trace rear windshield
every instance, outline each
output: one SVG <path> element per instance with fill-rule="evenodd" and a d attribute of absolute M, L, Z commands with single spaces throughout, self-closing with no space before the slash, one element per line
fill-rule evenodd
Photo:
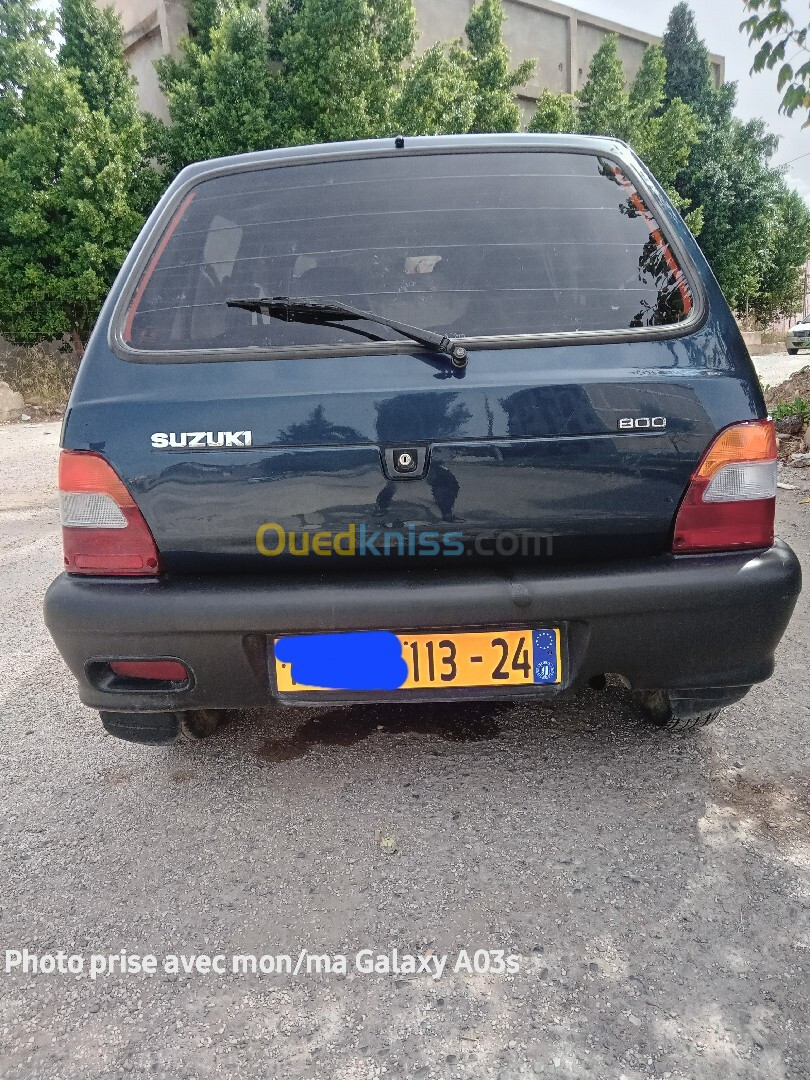
<path fill-rule="evenodd" d="M 461 338 L 624 330 L 675 324 L 687 317 L 693 305 L 689 287 L 662 230 L 631 181 L 612 160 L 595 154 L 544 152 L 480 152 L 353 159 L 242 171 L 205 180 L 192 189 L 168 224 L 133 293 L 121 332 L 129 347 L 150 352 L 359 344 L 378 337 L 397 340 L 398 334 L 371 322 L 329 326 L 290 322 L 225 306 L 228 299 L 285 296 L 340 300 L 396 320 Z"/>

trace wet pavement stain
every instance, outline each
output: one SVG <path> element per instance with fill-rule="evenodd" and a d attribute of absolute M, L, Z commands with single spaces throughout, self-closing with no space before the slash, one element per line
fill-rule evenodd
<path fill-rule="evenodd" d="M 376 733 L 393 735 L 408 734 L 426 735 L 459 742 L 491 741 L 499 736 L 500 728 L 493 716 L 496 712 L 491 702 L 461 702 L 452 704 L 421 703 L 389 705 L 362 705 L 331 709 L 316 715 L 307 721 L 289 738 L 268 738 L 257 750 L 258 760 L 265 762 L 281 762 L 303 757 L 313 745 L 333 746 L 353 746 Z"/>
<path fill-rule="evenodd" d="M 197 778 L 197 772 L 190 769 L 181 769 L 183 768 L 175 770 L 169 774 L 169 777 L 172 782 L 177 783 L 189 782 Z"/>
<path fill-rule="evenodd" d="M 119 786 L 127 784 L 135 775 L 133 771 L 117 768 L 110 768 L 100 773 L 100 778 L 103 783 L 110 786 Z"/>

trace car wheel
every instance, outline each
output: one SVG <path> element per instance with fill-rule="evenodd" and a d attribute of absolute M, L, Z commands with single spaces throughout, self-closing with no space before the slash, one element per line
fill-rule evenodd
<path fill-rule="evenodd" d="M 787 351 L 789 355 L 797 355 L 797 354 L 799 350 L 794 348 L 793 349 L 789 348 L 788 347 Z"/>
<path fill-rule="evenodd" d="M 217 732 L 225 715 L 224 711 L 207 709 L 185 712 L 180 714 L 180 730 L 182 738 L 189 741 L 197 741 L 208 738 Z"/>
<path fill-rule="evenodd" d="M 655 726 L 663 730 L 680 731 L 692 730 L 704 727 L 713 722 L 718 716 L 722 710 L 716 709 L 691 715 L 678 716 L 674 712 L 671 698 L 666 690 L 653 690 L 651 691 L 642 691 L 640 695 L 642 707 Z"/>

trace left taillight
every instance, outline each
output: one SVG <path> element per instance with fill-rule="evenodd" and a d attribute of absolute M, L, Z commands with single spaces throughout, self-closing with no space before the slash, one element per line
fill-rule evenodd
<path fill-rule="evenodd" d="M 155 576 L 162 571 L 159 552 L 146 522 L 126 487 L 109 463 L 95 452 L 62 450 L 59 464 L 59 488 L 65 570 L 72 574 L 130 576 Z"/>

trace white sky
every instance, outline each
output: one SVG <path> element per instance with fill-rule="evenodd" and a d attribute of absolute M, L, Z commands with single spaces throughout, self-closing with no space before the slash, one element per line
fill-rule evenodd
<path fill-rule="evenodd" d="M 772 131 L 781 137 L 779 149 L 773 160 L 775 166 L 791 161 L 786 171 L 786 179 L 810 202 L 810 127 L 802 129 L 803 116 L 797 111 L 791 119 L 778 112 L 781 94 L 776 92 L 776 71 L 767 71 L 754 75 L 749 74 L 755 53 L 737 27 L 745 16 L 743 0 L 690 0 L 700 34 L 711 51 L 722 54 L 726 61 L 726 79 L 738 82 L 738 102 L 737 113 L 743 120 L 761 116 Z M 662 35 L 675 0 L 644 0 L 643 5 L 636 0 L 569 0 L 574 7 L 656 35 Z M 807 25 L 810 5 L 800 0 L 787 0 L 786 7 L 800 25 Z M 58 5 L 58 0 L 41 0 L 43 7 L 54 11 Z"/>

